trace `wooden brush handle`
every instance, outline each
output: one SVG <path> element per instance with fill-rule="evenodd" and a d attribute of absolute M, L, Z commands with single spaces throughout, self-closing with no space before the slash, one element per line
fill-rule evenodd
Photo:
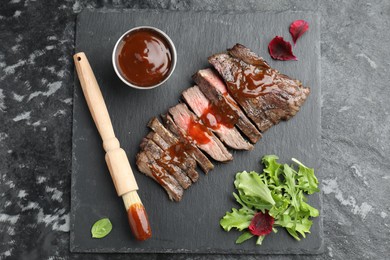
<path fill-rule="evenodd" d="M 74 55 L 74 60 L 77 72 L 84 95 L 88 106 L 96 126 L 103 141 L 103 147 L 106 152 L 105 159 L 117 192 L 118 196 L 121 196 L 128 192 L 138 190 L 138 187 L 125 152 L 120 148 L 120 144 L 118 140 L 115 136 L 110 117 L 101 92 L 91 67 L 86 56 L 83 52 L 81 52 Z"/>

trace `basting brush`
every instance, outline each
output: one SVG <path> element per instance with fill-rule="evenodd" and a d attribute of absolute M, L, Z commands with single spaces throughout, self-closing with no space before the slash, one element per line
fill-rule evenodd
<path fill-rule="evenodd" d="M 130 227 L 137 240 L 144 240 L 150 238 L 152 234 L 147 214 L 145 209 L 137 193 L 138 187 L 135 179 L 125 151 L 121 148 L 118 140 L 115 135 L 105 102 L 91 67 L 86 56 L 82 51 L 73 56 L 77 73 L 85 98 L 93 119 L 100 135 L 103 141 L 103 147 L 106 153 L 105 159 L 118 196 L 122 197 L 127 213 Z"/>

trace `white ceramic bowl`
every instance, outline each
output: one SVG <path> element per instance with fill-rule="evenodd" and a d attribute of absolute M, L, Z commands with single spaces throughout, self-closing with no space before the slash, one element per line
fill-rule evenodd
<path fill-rule="evenodd" d="M 177 54 L 175 46 L 173 42 L 168 35 L 159 29 L 154 27 L 148 26 L 139 26 L 131 29 L 126 32 L 119 38 L 114 47 L 112 55 L 112 59 L 113 67 L 118 77 L 127 85 L 133 88 L 138 89 L 144 90 L 156 88 L 156 87 L 160 86 L 167 81 L 172 74 L 175 69 L 177 60 Z M 141 30 L 145 29 L 154 31 L 161 35 L 165 39 L 169 46 L 171 53 L 171 67 L 169 73 L 164 80 L 154 85 L 150 86 L 138 86 L 128 81 L 122 74 L 119 68 L 118 59 L 118 48 L 124 37 L 133 32 L 137 30 Z"/>

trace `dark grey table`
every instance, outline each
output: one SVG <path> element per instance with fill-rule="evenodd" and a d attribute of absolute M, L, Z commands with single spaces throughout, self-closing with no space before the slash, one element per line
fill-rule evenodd
<path fill-rule="evenodd" d="M 385 0 L 368 3 L 364 1 L 278 1 L 274 0 L 258 1 L 173 1 L 53 1 L 2 0 L 0 6 L 0 259 L 129 259 L 170 258 L 185 259 L 189 258 L 206 259 L 212 257 L 205 255 L 109 255 L 69 254 L 69 227 L 70 191 L 73 66 L 71 58 L 74 46 L 75 16 L 84 8 L 151 8 L 181 10 L 313 10 L 321 12 L 322 120 L 322 171 L 324 175 L 321 185 L 324 203 L 325 253 L 317 256 L 264 256 L 265 259 L 386 259 L 389 253 L 390 221 L 390 77 L 390 54 L 388 49 L 390 40 L 390 2 Z M 239 258 L 239 256 L 213 256 L 217 258 Z"/>

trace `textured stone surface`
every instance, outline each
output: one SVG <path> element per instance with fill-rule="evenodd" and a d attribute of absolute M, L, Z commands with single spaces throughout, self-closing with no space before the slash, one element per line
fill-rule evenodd
<path fill-rule="evenodd" d="M 322 107 L 322 171 L 326 176 L 322 181 L 325 240 L 325 253 L 317 256 L 269 256 L 264 259 L 387 259 L 389 254 L 390 220 L 390 114 L 390 81 L 388 44 L 390 40 L 390 1 L 384 1 L 252 1 L 213 0 L 199 1 L 55 1 L 5 0 L 0 3 L 0 259 L 129 259 L 128 255 L 94 255 L 69 253 L 69 217 L 71 153 L 71 134 L 73 67 L 71 60 L 74 44 L 74 28 L 76 14 L 84 8 L 156 8 L 178 10 L 318 10 L 322 15 L 321 25 Z M 131 259 L 188 259 L 188 255 L 132 255 Z M 239 257 L 227 256 L 214 256 L 214 258 L 234 259 Z M 191 257 L 198 259 L 207 259 L 211 256 L 200 255 Z"/>

